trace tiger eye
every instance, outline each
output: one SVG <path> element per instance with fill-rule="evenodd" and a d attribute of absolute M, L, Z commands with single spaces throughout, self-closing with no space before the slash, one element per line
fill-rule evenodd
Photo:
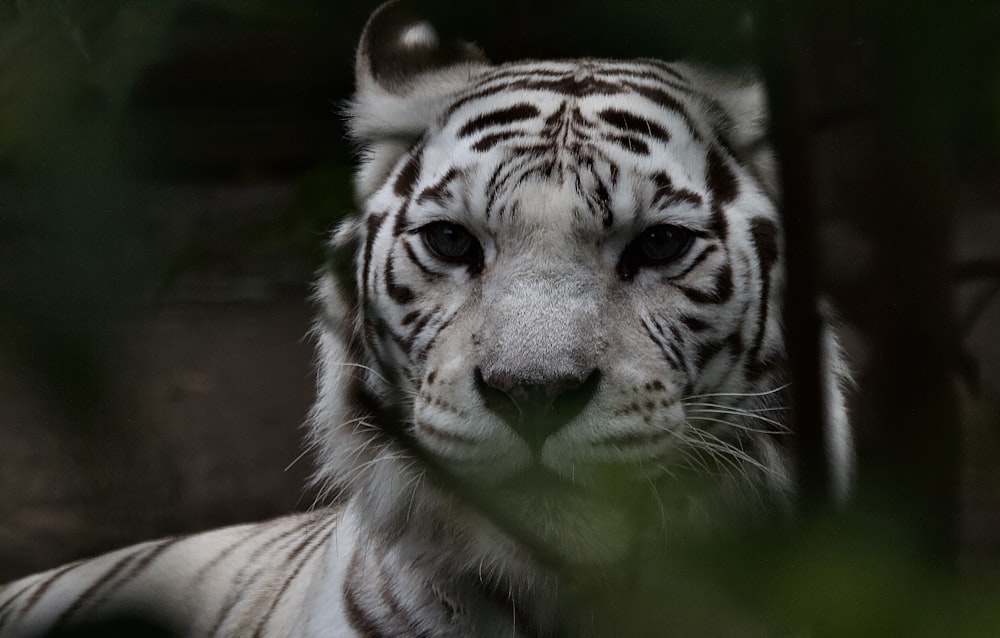
<path fill-rule="evenodd" d="M 482 254 L 482 249 L 475 237 L 466 229 L 458 224 L 440 221 L 429 224 L 420 229 L 420 234 L 426 247 L 435 257 L 449 263 L 472 264 L 480 262 Z"/>
<path fill-rule="evenodd" d="M 650 265 L 670 263 L 680 257 L 686 250 L 691 240 L 691 236 L 689 232 L 679 227 L 670 225 L 657 225 L 649 228 L 640 235 L 634 242 L 639 253 Z"/>
<path fill-rule="evenodd" d="M 640 268 L 664 266 L 676 261 L 685 255 L 693 242 L 694 234 L 689 230 L 672 224 L 658 224 L 647 228 L 628 245 L 623 253 L 618 267 L 620 275 L 624 278 L 631 278 Z"/>

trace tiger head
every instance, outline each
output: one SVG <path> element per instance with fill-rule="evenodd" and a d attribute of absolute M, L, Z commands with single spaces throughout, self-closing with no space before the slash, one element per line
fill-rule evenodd
<path fill-rule="evenodd" d="M 312 416 L 312 442 L 319 452 L 321 485 L 348 491 L 383 534 L 442 535 L 473 564 L 503 565 L 533 542 L 569 562 L 614 561 L 635 537 L 634 513 L 652 503 L 657 521 L 678 519 L 714 500 L 779 500 L 791 487 L 783 408 L 784 348 L 781 336 L 782 238 L 774 203 L 775 173 L 764 139 L 764 102 L 760 87 L 748 78 L 723 79 L 683 64 L 588 59 L 491 64 L 472 45 L 441 43 L 429 23 L 407 19 L 392 3 L 375 12 L 364 32 L 357 56 L 357 92 L 350 108 L 350 132 L 361 148 L 355 186 L 362 213 L 337 229 L 333 245 L 354 250 L 353 280 L 326 277 L 320 287 L 325 315 L 320 324 L 320 395 Z"/>

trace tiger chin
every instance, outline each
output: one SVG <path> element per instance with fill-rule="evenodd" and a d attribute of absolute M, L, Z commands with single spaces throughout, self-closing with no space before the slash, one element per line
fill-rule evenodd
<path fill-rule="evenodd" d="M 644 547 L 781 515 L 795 496 L 788 415 L 788 379 L 781 320 L 784 266 L 774 161 L 766 146 L 763 89 L 750 75 L 731 77 L 663 61 L 584 59 L 493 64 L 472 44 L 441 42 L 434 28 L 392 1 L 374 12 L 362 35 L 356 58 L 356 93 L 348 109 L 350 132 L 359 152 L 355 185 L 360 212 L 337 227 L 330 244 L 353 268 L 330 268 L 317 285 L 318 397 L 310 415 L 307 444 L 317 457 L 316 485 L 330 504 L 305 514 L 138 545 L 17 581 L 0 590 L 0 636 L 30 636 L 122 614 L 140 613 L 190 636 L 513 636 L 588 635 L 588 625 L 558 613 L 569 574 L 612 572 Z M 847 496 L 853 457 L 842 385 L 848 373 L 829 330 L 824 339 L 827 444 L 836 498 Z"/>

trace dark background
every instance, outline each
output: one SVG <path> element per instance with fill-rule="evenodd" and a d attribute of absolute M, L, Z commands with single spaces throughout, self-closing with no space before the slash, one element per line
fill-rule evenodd
<path fill-rule="evenodd" d="M 375 2 L 274 1 L 0 0 L 0 581 L 141 539 L 262 518 L 309 507 L 315 497 L 305 486 L 313 460 L 302 453 L 300 427 L 312 397 L 309 285 L 323 258 L 324 233 L 352 209 L 349 147 L 340 110 L 353 89 L 353 46 Z M 843 317 L 860 389 L 855 407 L 861 458 L 860 509 L 892 530 L 887 535 L 953 566 L 962 586 L 992 588 L 1000 572 L 1000 70 L 1000 5 L 993 2 L 804 2 L 793 12 L 776 3 L 678 2 L 515 2 L 478 6 L 464 2 L 409 3 L 434 17 L 443 31 L 477 42 L 495 62 L 534 56 L 690 57 L 723 66 L 757 63 L 777 82 L 783 154 L 799 157 L 795 182 L 811 237 L 790 236 L 790 251 L 804 251 L 816 285 L 830 293 Z"/>

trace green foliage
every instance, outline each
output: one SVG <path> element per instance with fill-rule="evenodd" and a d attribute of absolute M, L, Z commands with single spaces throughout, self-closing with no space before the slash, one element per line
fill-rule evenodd
<path fill-rule="evenodd" d="M 565 613 L 570 622 L 598 622 L 600 636 L 662 637 L 667 636 L 815 636 L 819 638 L 847 638 L 897 636 L 927 637 L 952 636 L 973 638 L 995 634 L 1000 628 L 1000 612 L 995 603 L 1000 593 L 998 583 L 960 577 L 954 572 L 930 565 L 915 547 L 911 531 L 886 519 L 889 510 L 814 519 L 745 536 L 684 541 L 637 557 L 629 570 L 592 579 L 582 574 L 567 594 Z"/>

